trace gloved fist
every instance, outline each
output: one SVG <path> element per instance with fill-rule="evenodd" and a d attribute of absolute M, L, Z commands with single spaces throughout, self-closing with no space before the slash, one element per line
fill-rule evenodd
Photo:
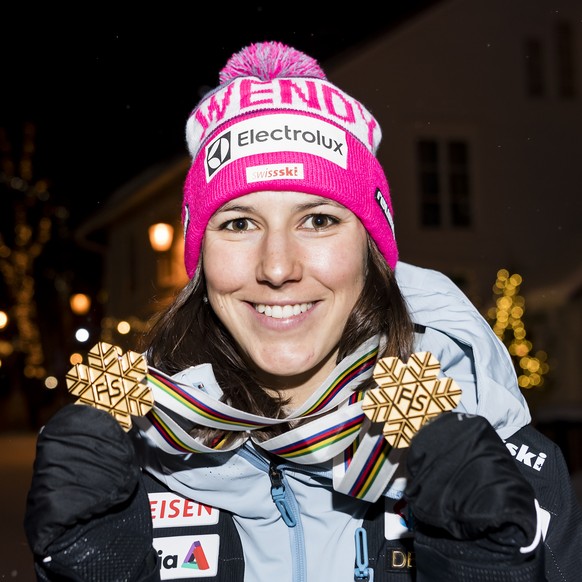
<path fill-rule="evenodd" d="M 35 568 L 39 580 L 76 580 L 88 582 L 123 580 L 128 581 L 160 580 L 155 553 L 152 547 L 152 527 L 149 503 L 131 441 L 115 420 L 105 412 L 83 405 L 70 404 L 58 411 L 43 428 L 39 434 L 31 486 L 27 499 L 24 525 L 29 544 L 35 558 Z"/>
<path fill-rule="evenodd" d="M 405 493 L 413 513 L 417 551 L 417 565 L 420 580 L 457 580 L 453 573 L 458 563 L 447 573 L 447 560 L 465 561 L 473 564 L 498 565 L 503 569 L 509 564 L 521 564 L 534 559 L 531 552 L 521 552 L 536 539 L 537 521 L 534 492 L 531 486 L 520 473 L 511 455 L 489 422 L 482 417 L 450 412 L 441 415 L 425 425 L 411 441 L 407 459 L 407 465 L 410 477 Z M 488 573 L 481 579 L 499 579 Z M 445 577 L 434 577 L 435 571 L 441 571 Z M 446 557 L 444 561 L 434 560 L 435 556 Z M 544 579 L 532 573 L 532 580 Z M 477 580 L 482 578 L 477 575 L 469 579 Z M 423 577 L 423 571 L 430 575 Z"/>

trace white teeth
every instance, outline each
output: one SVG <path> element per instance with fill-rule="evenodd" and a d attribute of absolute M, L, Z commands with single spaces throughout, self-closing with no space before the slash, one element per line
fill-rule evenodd
<path fill-rule="evenodd" d="M 302 304 L 284 305 L 286 306 L 277 305 L 253 304 L 256 311 L 270 317 L 279 319 L 283 318 L 287 318 L 298 315 L 305 312 L 313 306 L 313 303 L 300 303 Z"/>

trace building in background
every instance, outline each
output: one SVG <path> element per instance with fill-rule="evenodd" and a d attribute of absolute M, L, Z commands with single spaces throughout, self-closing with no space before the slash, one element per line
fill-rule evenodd
<path fill-rule="evenodd" d="M 549 371 L 545 385 L 525 392 L 535 417 L 555 432 L 553 436 L 582 469 L 582 448 L 579 429 L 582 416 L 582 388 L 578 379 L 582 348 L 582 166 L 579 159 L 582 148 L 582 4 L 577 0 L 534 3 L 528 0 L 448 0 L 427 8 L 408 20 L 322 64 L 330 80 L 367 105 L 380 122 L 384 138 L 378 154 L 388 176 L 395 210 L 396 233 L 402 260 L 445 272 L 461 287 L 485 316 L 495 303 L 493 288 L 500 268 L 520 275 L 528 340 L 548 354 Z M 116 335 L 119 322 L 133 319 L 136 328 L 164 304 L 186 277 L 181 261 L 182 239 L 179 221 L 182 184 L 190 161 L 185 157 L 155 166 L 112 195 L 104 209 L 81 227 L 79 238 L 104 252 L 106 302 L 105 337 L 111 341 L 123 341 Z M 150 225 L 164 221 L 175 227 L 171 250 L 154 252 L 147 237 Z M 563 427 L 573 425 L 578 431 L 563 431 Z"/>

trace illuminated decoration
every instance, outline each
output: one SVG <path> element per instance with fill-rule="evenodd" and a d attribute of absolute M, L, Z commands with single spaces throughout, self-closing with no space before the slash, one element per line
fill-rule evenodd
<path fill-rule="evenodd" d="M 32 170 L 32 156 L 34 152 L 34 125 L 25 124 L 21 157 L 17 168 L 12 156 L 12 148 L 5 131 L 0 127 L 0 150 L 3 154 L 1 160 L 0 183 L 4 195 L 8 194 L 13 201 L 13 215 L 10 221 L 12 232 L 10 237 L 7 228 L 0 232 L 0 273 L 5 283 L 12 302 L 11 313 L 15 326 L 16 336 L 13 341 L 14 350 L 24 354 L 24 376 L 28 378 L 43 378 L 45 374 L 44 357 L 37 320 L 38 320 L 33 273 L 34 262 L 42 252 L 44 247 L 51 237 L 52 219 L 48 215 L 46 202 L 49 198 L 47 183 L 43 180 L 33 181 Z"/>
<path fill-rule="evenodd" d="M 86 342 L 89 338 L 90 336 L 89 331 L 85 328 L 78 328 L 75 333 L 75 338 L 78 342 L 82 343 Z"/>
<path fill-rule="evenodd" d="M 117 330 L 120 334 L 124 335 L 128 334 L 131 330 L 131 326 L 128 321 L 123 320 L 125 321 L 120 321 L 117 326 Z"/>
<path fill-rule="evenodd" d="M 83 293 L 75 293 L 70 298 L 70 306 L 73 313 L 77 315 L 86 315 L 89 311 L 91 307 L 91 300 L 89 296 Z"/>
<path fill-rule="evenodd" d="M 533 344 L 526 338 L 527 334 L 522 318 L 525 310 L 525 299 L 518 293 L 523 279 L 519 274 L 511 274 L 505 269 L 500 269 L 497 274 L 497 278 L 492 290 L 497 297 L 496 305 L 488 310 L 487 315 L 492 324 L 493 331 L 507 347 L 516 367 L 518 378 L 518 383 L 521 388 L 528 389 L 544 386 L 544 376 L 549 372 L 546 352 L 539 351 L 532 355 Z"/>
<path fill-rule="evenodd" d="M 45 378 L 44 384 L 46 388 L 51 390 L 55 389 L 58 385 L 58 381 L 56 377 L 52 376 L 47 376 L 49 377 Z"/>
<path fill-rule="evenodd" d="M 113 317 L 105 317 L 101 322 L 101 336 L 104 341 L 111 343 L 120 343 L 120 336 L 128 336 L 130 333 L 139 334 L 145 333 L 149 328 L 150 322 L 132 316 L 125 319 L 117 319 Z"/>
<path fill-rule="evenodd" d="M 13 352 L 14 350 L 13 346 L 10 342 L 2 340 L 0 340 L 0 357 L 6 357 L 10 356 Z"/>
<path fill-rule="evenodd" d="M 148 230 L 150 243 L 153 249 L 158 252 L 165 252 L 171 248 L 173 240 L 174 229 L 170 224 L 164 223 L 158 223 L 150 226 Z"/>

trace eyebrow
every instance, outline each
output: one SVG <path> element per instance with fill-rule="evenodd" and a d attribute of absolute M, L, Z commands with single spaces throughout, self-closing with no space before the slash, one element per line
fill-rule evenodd
<path fill-rule="evenodd" d="M 339 203 L 326 197 L 318 197 L 313 201 L 295 205 L 295 211 L 303 211 L 312 209 L 320 206 L 327 205 L 334 206 L 340 208 L 344 206 Z M 226 203 L 215 212 L 226 212 L 230 211 L 241 212 L 253 212 L 257 208 L 253 205 L 245 205 L 237 204 L 237 199 Z"/>

